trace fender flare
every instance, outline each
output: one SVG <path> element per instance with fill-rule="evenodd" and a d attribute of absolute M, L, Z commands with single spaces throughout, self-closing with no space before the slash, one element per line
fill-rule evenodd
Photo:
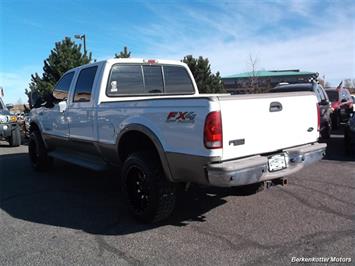
<path fill-rule="evenodd" d="M 169 165 L 163 145 L 162 145 L 160 140 L 157 136 L 152 130 L 145 126 L 140 124 L 130 124 L 121 130 L 116 140 L 117 153 L 119 158 L 120 158 L 119 153 L 119 144 L 123 136 L 127 133 L 133 131 L 139 132 L 145 135 L 151 140 L 155 147 L 158 152 L 164 173 L 169 181 L 174 182 L 174 180 L 171 173 Z"/>
<path fill-rule="evenodd" d="M 30 123 L 30 133 L 31 131 L 31 126 L 34 125 L 38 128 L 40 135 L 41 138 L 43 142 L 46 149 L 48 149 L 48 146 L 46 142 L 44 137 L 43 136 L 42 131 L 42 127 L 41 127 L 39 122 L 36 120 L 32 120 Z"/>

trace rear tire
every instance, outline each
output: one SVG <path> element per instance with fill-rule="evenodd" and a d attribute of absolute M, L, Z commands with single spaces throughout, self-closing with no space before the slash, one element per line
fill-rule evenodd
<path fill-rule="evenodd" d="M 161 166 L 160 159 L 155 155 L 150 152 L 136 152 L 129 156 L 124 163 L 121 176 L 122 180 L 122 189 L 125 201 L 128 205 L 131 212 L 135 218 L 146 223 L 155 223 L 163 220 L 170 216 L 175 206 L 176 196 L 176 185 L 168 180 L 165 176 Z"/>
<path fill-rule="evenodd" d="M 39 131 L 35 130 L 30 133 L 30 138 L 28 146 L 30 160 L 32 165 L 35 170 L 40 171 L 46 170 L 50 168 L 52 165 L 53 159 L 49 157 L 43 141 Z"/>
<path fill-rule="evenodd" d="M 19 127 L 16 127 L 16 129 L 12 131 L 11 137 L 9 139 L 9 143 L 11 147 L 17 147 L 21 145 L 21 136 Z"/>

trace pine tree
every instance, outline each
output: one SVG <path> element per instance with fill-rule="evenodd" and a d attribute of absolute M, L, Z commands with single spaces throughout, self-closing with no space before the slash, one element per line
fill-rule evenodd
<path fill-rule="evenodd" d="M 200 93 L 221 93 L 225 92 L 219 71 L 213 74 L 211 70 L 211 66 L 209 62 L 208 58 L 204 58 L 201 56 L 197 59 L 190 55 L 186 55 L 182 61 L 187 64 L 191 71 L 195 79 L 198 89 Z"/>
<path fill-rule="evenodd" d="M 31 75 L 31 81 L 28 88 L 25 92 L 29 98 L 29 102 L 31 105 L 31 95 L 39 96 L 44 99 L 50 95 L 55 85 L 62 75 L 67 71 L 80 65 L 87 64 L 91 62 L 91 53 L 87 54 L 81 54 L 81 46 L 74 43 L 69 37 L 65 37 L 65 39 L 59 42 L 55 42 L 55 47 L 51 50 L 50 54 L 47 59 L 44 60 L 43 74 L 41 76 L 37 73 Z"/>
<path fill-rule="evenodd" d="M 125 46 L 123 49 L 123 51 L 121 51 L 118 55 L 116 52 L 115 57 L 116 58 L 130 58 L 131 54 L 131 52 L 127 50 L 129 49 Z"/>

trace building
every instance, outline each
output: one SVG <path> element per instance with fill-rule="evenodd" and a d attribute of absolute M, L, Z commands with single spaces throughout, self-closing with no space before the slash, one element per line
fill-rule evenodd
<path fill-rule="evenodd" d="M 308 82 L 312 79 L 316 79 L 318 77 L 318 73 L 314 72 L 301 71 L 298 69 L 293 70 L 275 70 L 263 71 L 247 72 L 224 77 L 221 78 L 224 84 L 224 87 L 229 93 L 236 94 L 257 93 L 266 92 L 280 83 L 284 82 L 293 83 L 301 83 Z"/>

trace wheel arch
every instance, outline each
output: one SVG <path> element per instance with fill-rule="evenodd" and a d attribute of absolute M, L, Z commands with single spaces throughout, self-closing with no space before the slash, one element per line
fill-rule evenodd
<path fill-rule="evenodd" d="M 41 128 L 38 122 L 34 121 L 32 121 L 31 120 L 29 129 L 30 133 L 34 131 L 35 130 L 37 130 L 38 131 L 43 142 L 46 148 L 48 148 L 47 144 L 44 137 L 43 136 Z"/>
<path fill-rule="evenodd" d="M 160 160 L 164 173 L 167 179 L 173 182 L 173 179 L 165 152 L 164 148 L 160 140 L 154 132 L 150 129 L 143 125 L 139 124 L 130 124 L 123 129 L 119 135 L 116 142 L 117 151 L 119 159 L 123 163 L 126 158 L 133 152 L 143 150 L 153 150 L 156 154 Z"/>

